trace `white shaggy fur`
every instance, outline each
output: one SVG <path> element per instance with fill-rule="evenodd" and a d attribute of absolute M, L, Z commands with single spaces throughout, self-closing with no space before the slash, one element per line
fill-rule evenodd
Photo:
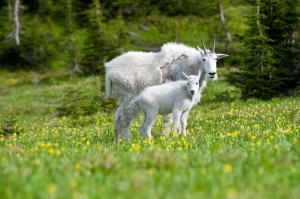
<path fill-rule="evenodd" d="M 146 131 L 146 133 L 148 138 L 151 139 L 151 129 L 153 124 L 156 119 L 158 114 L 164 115 L 172 113 L 173 117 L 173 129 L 178 133 L 186 137 L 186 122 L 188 114 L 190 110 L 195 103 L 199 90 L 200 70 L 198 76 L 193 75 L 189 76 L 184 75 L 187 80 L 172 81 L 161 85 L 157 85 L 148 87 L 138 96 L 133 100 L 132 104 L 135 105 L 136 104 L 144 113 L 144 118 L 140 128 L 140 134 L 142 137 Z M 181 123 L 181 128 L 179 128 L 179 120 Z"/>
<path fill-rule="evenodd" d="M 109 99 L 114 93 L 118 99 L 118 106 L 115 115 L 115 140 L 117 141 L 121 132 L 124 139 L 130 137 L 129 126 L 132 119 L 136 116 L 137 110 L 129 106 L 131 101 L 147 87 L 164 83 L 170 80 L 175 81 L 183 78 L 182 71 L 188 75 L 197 75 L 199 70 L 201 70 L 200 87 L 205 88 L 207 78 L 216 79 L 216 59 L 221 58 L 228 55 L 220 54 L 215 54 L 213 49 L 212 53 L 203 46 L 205 50 L 192 48 L 182 44 L 172 43 L 167 43 L 162 46 L 161 51 L 156 53 L 152 52 L 135 52 L 133 51 L 125 53 L 115 58 L 109 62 L 105 63 L 106 73 L 106 95 Z M 170 115 L 163 118 L 166 132 L 169 128 L 172 118 Z"/>

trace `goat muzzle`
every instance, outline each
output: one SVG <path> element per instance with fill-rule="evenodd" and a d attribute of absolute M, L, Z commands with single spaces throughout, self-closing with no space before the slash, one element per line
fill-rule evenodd
<path fill-rule="evenodd" d="M 214 78 L 216 74 L 216 72 L 211 72 L 209 73 L 210 77 L 210 78 Z"/>

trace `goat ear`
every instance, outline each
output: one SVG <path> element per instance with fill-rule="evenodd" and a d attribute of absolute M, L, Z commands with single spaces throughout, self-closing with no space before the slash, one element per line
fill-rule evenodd
<path fill-rule="evenodd" d="M 230 55 L 224 54 L 216 54 L 217 58 L 218 59 L 220 59 L 228 56 Z"/>
<path fill-rule="evenodd" d="M 200 54 L 202 58 L 205 54 L 204 50 L 197 46 L 198 50 L 200 53 Z"/>
<path fill-rule="evenodd" d="M 183 72 L 184 77 L 187 79 L 188 79 L 188 76 Z"/>

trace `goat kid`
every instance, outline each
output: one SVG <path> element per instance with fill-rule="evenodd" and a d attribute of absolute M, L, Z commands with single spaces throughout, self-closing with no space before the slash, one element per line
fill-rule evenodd
<path fill-rule="evenodd" d="M 151 139 L 151 130 L 154 123 L 156 119 L 158 114 L 165 115 L 172 113 L 173 117 L 173 130 L 181 135 L 186 136 L 186 131 L 187 117 L 190 110 L 199 98 L 200 93 L 199 88 L 199 81 L 201 74 L 200 70 L 197 76 L 193 75 L 187 76 L 183 71 L 183 75 L 187 80 L 172 81 L 164 84 L 147 87 L 145 90 L 132 101 L 132 105 L 136 105 L 144 112 L 144 116 L 143 121 L 140 128 L 140 134 L 143 138 L 145 131 L 148 138 Z M 181 128 L 179 128 L 179 123 L 181 123 Z"/>

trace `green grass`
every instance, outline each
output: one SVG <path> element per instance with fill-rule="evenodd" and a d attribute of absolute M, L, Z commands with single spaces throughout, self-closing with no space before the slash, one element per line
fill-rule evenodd
<path fill-rule="evenodd" d="M 31 74 L 2 72 L 0 76 L 0 123 L 2 130 L 5 125 L 11 124 L 10 132 L 0 134 L 0 198 L 145 198 L 287 198 L 297 198 L 300 194 L 300 126 L 300 96 L 266 101 L 254 100 L 242 101 L 237 99 L 239 92 L 222 80 L 209 83 L 204 93 L 202 103 L 193 108 L 188 119 L 187 138 L 173 135 L 165 137 L 160 136 L 161 124 L 159 119 L 153 129 L 153 140 L 143 140 L 139 137 L 138 132 L 141 116 L 132 123 L 132 139 L 113 142 L 113 102 L 107 103 L 101 101 L 103 94 L 103 85 L 98 77 L 81 78 L 70 80 L 57 74 L 44 75 L 39 73 L 40 84 L 33 84 Z M 86 98 L 99 100 L 99 111 L 90 115 L 85 114 L 58 116 L 58 111 L 64 101 L 66 88 L 74 86 L 86 92 Z M 219 77 L 226 71 L 221 69 Z"/>

